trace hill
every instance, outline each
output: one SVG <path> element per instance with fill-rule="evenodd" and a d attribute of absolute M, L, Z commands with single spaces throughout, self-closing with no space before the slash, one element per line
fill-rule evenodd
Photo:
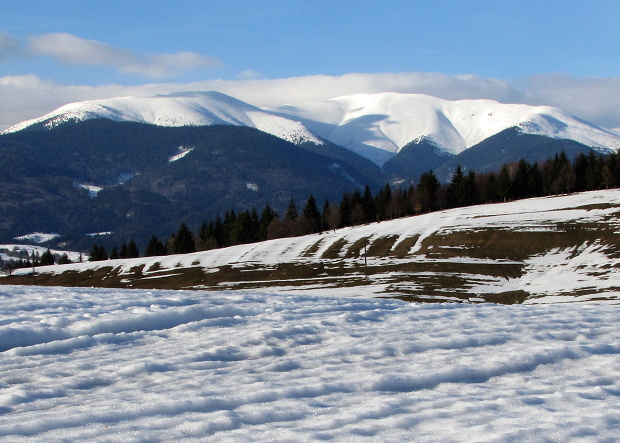
<path fill-rule="evenodd" d="M 322 207 L 326 199 L 333 201 L 368 185 L 374 194 L 386 183 L 405 188 L 418 182 L 421 175 L 432 169 L 441 182 L 449 182 L 458 164 L 466 171 L 488 172 L 523 158 L 531 162 L 542 161 L 563 150 L 571 161 L 577 153 L 595 151 L 602 154 L 611 153 L 620 147 L 620 136 L 613 131 L 597 127 L 555 108 L 501 103 L 488 100 L 449 101 L 417 94 L 358 94 L 325 101 L 261 109 L 218 92 L 189 92 L 153 97 L 125 97 L 68 104 L 47 115 L 17 125 L 0 134 L 0 242 L 7 243 L 36 232 L 59 234 L 47 246 L 63 249 L 88 250 L 93 244 L 92 234 L 106 233 L 98 239 L 110 246 L 135 239 L 142 248 L 153 234 L 167 239 L 182 221 L 194 226 L 225 215 L 225 211 L 261 210 L 267 203 L 281 215 L 292 197 L 301 205 L 311 194 Z"/>
<path fill-rule="evenodd" d="M 31 270 L 22 270 L 0 280 L 4 284 L 18 283 L 71 286 L 97 286 L 123 288 L 225 289 L 330 295 L 336 294 L 396 297 L 413 301 L 433 301 L 525 303 L 537 303 L 553 301 L 620 300 L 620 277 L 617 270 L 620 262 L 620 190 L 608 190 L 454 209 L 301 237 L 289 238 L 183 255 L 105 261 L 39 268 L 37 276 L 27 275 Z"/>
<path fill-rule="evenodd" d="M 115 122 L 103 118 L 76 123 L 68 123 L 49 131 L 23 131 L 0 136 L 0 170 L 7 172 L 0 176 L 0 242 L 11 242 L 13 238 L 36 232 L 54 232 L 61 235 L 54 242 L 88 250 L 92 241 L 86 234 L 112 231 L 111 241 L 123 242 L 132 236 L 143 245 L 152 234 L 169 237 L 181 221 L 196 225 L 232 209 L 243 210 L 254 207 L 259 211 L 268 203 L 281 214 L 292 197 L 300 204 L 312 193 L 321 204 L 326 199 L 340 198 L 344 193 L 368 184 L 377 188 L 381 182 L 380 172 L 375 165 L 343 148 L 330 145 L 298 145 L 253 128 L 224 125 L 193 127 L 163 127 L 132 122 Z"/>

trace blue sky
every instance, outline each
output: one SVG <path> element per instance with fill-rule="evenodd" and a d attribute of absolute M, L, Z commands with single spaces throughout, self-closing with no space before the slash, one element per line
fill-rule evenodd
<path fill-rule="evenodd" d="M 599 124 L 620 128 L 620 98 L 612 99 L 620 78 L 620 1 L 541 0 L 537 1 L 378 1 L 216 0 L 171 2 L 157 1 L 132 1 L 26 0 L 3 2 L 0 18 L 0 102 L 0 125 L 8 125 L 25 118 L 35 117 L 67 102 L 118 95 L 164 93 L 187 88 L 218 89 L 259 106 L 308 99 L 325 99 L 341 93 L 392 91 L 429 93 L 450 99 L 482 98 L 558 106 Z M 265 91 L 262 96 L 256 91 L 258 84 Z"/>

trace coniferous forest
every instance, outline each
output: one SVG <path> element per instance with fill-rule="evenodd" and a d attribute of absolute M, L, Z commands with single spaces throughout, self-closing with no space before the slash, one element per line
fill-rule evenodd
<path fill-rule="evenodd" d="M 404 187 L 385 185 L 373 195 L 369 186 L 344 194 L 339 201 L 317 202 L 312 194 L 305 202 L 296 202 L 292 197 L 284 213 L 279 214 L 267 203 L 259 213 L 255 208 L 237 212 L 231 209 L 212 220 L 202 222 L 194 231 L 184 222 L 165 240 L 153 235 L 144 247 L 142 256 L 152 256 L 188 253 L 272 239 L 310 234 L 351 226 L 387 220 L 444 209 L 542 196 L 620 187 L 620 154 L 599 155 L 590 150 L 589 154 L 579 153 L 572 162 L 563 151 L 542 162 L 529 162 L 523 159 L 517 162 L 505 164 L 497 172 L 477 173 L 457 166 L 449 183 L 441 184 L 432 171 L 422 174 L 417 184 Z M 132 239 L 118 247 L 113 245 L 110 251 L 100 244 L 93 244 L 88 259 L 94 261 L 119 258 L 132 258 L 141 256 L 137 243 Z M 5 263 L 7 267 L 25 267 L 48 264 L 54 263 L 46 254 L 46 259 L 25 257 Z M 67 262 L 67 257 L 57 258 L 55 262 Z"/>
<path fill-rule="evenodd" d="M 432 171 L 424 173 L 417 184 L 404 188 L 385 184 L 374 196 L 369 186 L 344 195 L 339 201 L 317 202 L 312 194 L 305 202 L 296 202 L 292 198 L 283 214 L 278 214 L 268 204 L 259 212 L 254 208 L 240 212 L 230 210 L 212 220 L 203 222 L 194 233 L 183 221 L 177 231 L 166 240 L 152 236 L 144 250 L 145 256 L 187 253 L 285 237 L 304 235 L 351 226 L 387 220 L 450 208 L 544 196 L 620 187 L 620 154 L 614 153 L 603 156 L 591 151 L 588 155 L 580 152 L 572 162 L 564 152 L 559 153 L 543 162 L 531 163 L 523 159 L 518 162 L 503 165 L 499 171 L 479 174 L 472 170 L 466 171 L 457 166 L 449 183 L 441 184 Z"/>

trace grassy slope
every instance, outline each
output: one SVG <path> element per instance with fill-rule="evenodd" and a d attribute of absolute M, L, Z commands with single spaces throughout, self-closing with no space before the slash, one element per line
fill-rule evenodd
<path fill-rule="evenodd" d="M 358 295 L 402 298 L 413 301 L 460 301 L 512 303 L 519 302 L 576 301 L 597 299 L 620 300 L 620 189 L 449 210 L 386 222 L 343 229 L 338 231 L 184 255 L 88 263 L 38 268 L 38 275 L 16 275 L 0 279 L 4 284 L 24 284 L 145 288 L 229 289 L 312 293 L 318 295 Z"/>

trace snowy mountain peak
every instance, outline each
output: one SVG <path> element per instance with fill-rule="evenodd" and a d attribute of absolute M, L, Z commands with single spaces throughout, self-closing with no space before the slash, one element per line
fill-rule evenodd
<path fill-rule="evenodd" d="M 325 139 L 349 149 L 381 166 L 410 142 L 423 139 L 452 154 L 457 154 L 508 128 L 517 127 L 522 133 L 546 136 L 557 139 L 569 139 L 594 148 L 620 150 L 620 134 L 616 131 L 598 127 L 556 108 L 521 104 L 506 104 L 484 99 L 451 101 L 421 94 L 387 93 L 349 95 L 318 102 L 305 103 L 262 109 L 221 93 L 210 91 L 206 92 L 181 92 L 150 97 L 127 97 L 72 103 L 37 119 L 26 121 L 5 130 L 3 134 L 19 131 L 33 125 L 40 125 L 51 129 L 66 122 L 102 118 L 117 121 L 132 121 L 164 126 L 199 126 L 221 124 L 253 127 L 294 143 L 312 142 L 321 145 Z"/>
<path fill-rule="evenodd" d="M 357 94 L 339 97 L 325 101 L 286 106 L 274 109 L 279 115 L 299 119 L 316 134 L 335 143 L 349 148 L 370 158 L 381 165 L 411 141 L 425 139 L 453 154 L 457 154 L 510 127 L 518 127 L 524 133 L 542 135 L 559 139 L 570 139 L 592 147 L 620 149 L 620 137 L 612 131 L 600 128 L 579 119 L 557 108 L 519 104 L 506 104 L 484 99 L 450 101 L 421 94 L 379 93 L 375 94 Z"/>
<path fill-rule="evenodd" d="M 229 96 L 218 92 L 182 92 L 168 95 L 160 95 L 149 97 L 125 97 L 72 103 L 64 106 L 42 117 L 20 123 L 2 132 L 4 134 L 20 131 L 34 125 L 41 125 L 45 128 L 50 129 L 70 121 L 82 121 L 99 118 L 117 121 L 130 121 L 165 126 L 206 126 L 218 124 L 253 127 L 262 131 L 295 143 L 311 142 L 319 144 L 324 143 L 297 121 L 277 116 Z"/>

